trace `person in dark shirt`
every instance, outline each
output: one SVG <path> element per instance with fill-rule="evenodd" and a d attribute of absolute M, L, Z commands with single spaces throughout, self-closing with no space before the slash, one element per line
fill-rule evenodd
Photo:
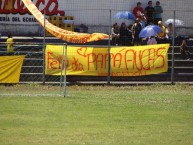
<path fill-rule="evenodd" d="M 139 46 L 137 45 L 141 45 L 142 41 L 142 40 L 139 36 L 139 34 L 142 29 L 142 25 L 139 18 L 138 17 L 133 25 L 132 31 L 133 33 L 133 44 Z"/>
<path fill-rule="evenodd" d="M 185 39 L 183 39 L 181 44 L 180 47 L 180 51 L 183 58 L 184 59 L 190 60 L 190 54 L 189 49 L 187 44 L 187 40 Z"/>
<path fill-rule="evenodd" d="M 132 46 L 133 44 L 133 36 L 132 27 L 133 25 L 132 24 L 128 26 L 128 40 L 129 38 L 128 46 Z"/>
<path fill-rule="evenodd" d="M 150 1 L 149 0 L 148 5 L 145 9 L 145 12 L 147 20 L 147 25 L 155 24 L 154 23 L 154 18 L 155 10 L 153 6 L 152 5 L 152 1 Z"/>
<path fill-rule="evenodd" d="M 130 40 L 130 34 L 126 24 L 125 23 L 124 21 L 121 25 L 120 29 L 119 30 L 120 37 L 119 35 L 119 41 L 120 45 L 127 46 L 131 43 L 132 40 Z"/>

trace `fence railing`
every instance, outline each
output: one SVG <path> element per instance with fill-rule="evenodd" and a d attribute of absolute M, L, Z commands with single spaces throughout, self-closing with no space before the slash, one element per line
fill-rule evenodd
<path fill-rule="evenodd" d="M 163 73 L 154 75 L 140 76 L 128 76 L 130 77 L 122 76 L 111 76 L 110 73 L 111 69 L 109 67 L 108 71 L 108 75 L 106 76 L 86 76 L 68 75 L 66 79 L 67 83 L 71 84 L 86 83 L 115 84 L 113 83 L 120 84 L 132 84 L 159 83 L 165 83 L 169 84 L 178 83 L 193 83 L 193 62 L 192 58 L 188 60 L 183 59 L 181 55 L 179 46 L 176 46 L 172 47 L 172 45 L 169 49 L 168 54 L 168 72 Z M 61 76 L 59 76 L 45 75 L 45 54 L 44 45 L 42 44 L 27 44 L 29 45 L 23 44 L 14 44 L 15 49 L 14 54 L 15 55 L 26 55 L 22 68 L 20 76 L 20 83 L 30 83 L 53 84 L 60 84 L 61 82 Z M 0 48 L 0 52 L 1 56 L 6 55 L 6 45 L 2 43 L 1 42 Z M 190 50 L 191 56 L 193 53 L 193 47 L 192 46 Z M 107 63 L 108 65 L 110 64 L 109 59 Z M 108 45 L 105 49 L 109 49 Z M 56 45 L 62 45 L 60 44 L 53 44 Z M 118 50 L 121 47 L 117 47 Z M 110 53 L 109 50 L 108 53 Z M 105 47 L 104 45 L 103 48 Z M 115 47 L 117 46 L 112 46 Z"/>

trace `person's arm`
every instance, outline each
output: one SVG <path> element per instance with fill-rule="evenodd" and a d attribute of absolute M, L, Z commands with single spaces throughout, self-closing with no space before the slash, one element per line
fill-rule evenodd
<path fill-rule="evenodd" d="M 160 7 L 160 13 L 163 13 L 163 10 L 161 6 Z"/>
<path fill-rule="evenodd" d="M 155 38 L 153 40 L 153 44 L 157 44 L 157 42 Z"/>
<path fill-rule="evenodd" d="M 112 28 L 111 31 L 111 35 L 114 36 L 115 35 L 114 30 L 114 28 Z"/>
<path fill-rule="evenodd" d="M 153 19 L 155 17 L 156 13 L 154 6 L 153 9 L 153 15 L 152 13 Z"/>
<path fill-rule="evenodd" d="M 148 38 L 147 45 L 150 45 L 150 38 Z"/>
<path fill-rule="evenodd" d="M 141 8 L 141 12 L 144 14 L 145 13 L 143 8 Z"/>
<path fill-rule="evenodd" d="M 146 21 L 148 19 L 147 12 L 147 6 L 144 11 L 144 14 L 146 18 Z"/>
<path fill-rule="evenodd" d="M 133 13 L 136 17 L 135 7 L 133 10 Z"/>
<path fill-rule="evenodd" d="M 164 38 L 168 37 L 167 36 L 166 31 L 166 27 L 164 25 Z"/>

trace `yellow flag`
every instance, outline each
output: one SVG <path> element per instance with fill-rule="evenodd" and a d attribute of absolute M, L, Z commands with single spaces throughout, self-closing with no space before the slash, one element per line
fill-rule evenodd
<path fill-rule="evenodd" d="M 19 83 L 21 69 L 23 62 L 25 56 L 23 55 L 19 56 L 1 56 L 0 59 L 0 83 Z"/>
<path fill-rule="evenodd" d="M 53 35 L 60 39 L 64 40 L 68 42 L 77 43 L 84 43 L 88 42 L 97 41 L 102 39 L 110 37 L 107 34 L 99 33 L 88 34 L 84 33 L 70 32 L 72 31 L 65 30 L 58 27 L 57 27 L 46 20 L 45 21 L 45 27 L 48 32 L 49 32 Z M 37 8 L 31 0 L 22 0 L 25 5 L 28 9 L 44 28 L 44 16 Z"/>

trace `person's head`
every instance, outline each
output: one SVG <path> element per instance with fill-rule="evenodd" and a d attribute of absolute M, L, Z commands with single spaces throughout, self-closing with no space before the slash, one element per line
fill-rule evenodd
<path fill-rule="evenodd" d="M 152 6 L 152 1 L 148 1 L 148 6 Z"/>
<path fill-rule="evenodd" d="M 159 0 L 158 2 L 157 0 L 156 5 L 158 5 L 159 7 L 160 3 Z"/>
<path fill-rule="evenodd" d="M 158 21 L 158 26 L 162 26 L 162 21 Z"/>
<path fill-rule="evenodd" d="M 117 22 L 116 24 L 115 22 L 113 25 L 114 28 L 117 28 L 118 26 Z"/>
<path fill-rule="evenodd" d="M 141 7 L 141 2 L 137 2 L 137 7 Z"/>
<path fill-rule="evenodd" d="M 126 28 L 127 27 L 124 21 L 123 23 L 122 21 L 121 26 L 121 27 Z"/>
<path fill-rule="evenodd" d="M 171 24 L 170 22 L 168 25 L 169 28 L 172 28 L 173 26 L 172 22 Z"/>
<path fill-rule="evenodd" d="M 10 34 L 8 34 L 8 38 L 12 38 L 12 35 Z"/>
<path fill-rule="evenodd" d="M 131 23 L 128 27 L 129 30 L 131 30 L 133 25 Z"/>
<path fill-rule="evenodd" d="M 181 46 L 182 45 L 187 45 L 187 41 L 188 40 L 184 39 L 183 38 Z"/>
<path fill-rule="evenodd" d="M 140 18 L 137 18 L 135 21 L 135 23 L 139 23 L 141 21 Z"/>

